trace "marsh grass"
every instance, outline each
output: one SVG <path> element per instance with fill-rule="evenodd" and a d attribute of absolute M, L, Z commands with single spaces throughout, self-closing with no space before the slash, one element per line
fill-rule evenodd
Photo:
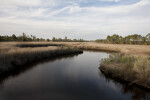
<path fill-rule="evenodd" d="M 26 63 L 29 63 L 38 60 L 43 59 L 47 57 L 51 57 L 62 54 L 62 55 L 67 52 L 70 54 L 74 52 L 81 52 L 81 50 L 103 51 L 108 52 L 120 52 L 123 54 L 118 54 L 112 55 L 107 59 L 103 59 L 103 61 L 102 61 L 104 66 L 114 66 L 112 67 L 107 67 L 107 71 L 110 73 L 113 70 L 114 73 L 119 73 L 116 75 L 117 74 L 113 74 L 114 76 L 118 76 L 118 75 L 128 79 L 130 78 L 133 79 L 135 76 L 135 72 L 138 76 L 144 77 L 149 77 L 149 74 L 144 74 L 146 69 L 146 73 L 149 73 L 149 68 L 147 67 L 145 69 L 143 66 L 146 62 L 147 63 L 149 64 L 147 66 L 149 66 L 150 64 L 147 62 L 140 60 L 145 58 L 137 58 L 133 56 L 123 55 L 124 54 L 128 54 L 141 55 L 148 58 L 150 55 L 150 45 L 132 45 L 112 44 L 106 44 L 91 42 L 0 42 L 0 65 L 1 63 L 0 69 L 9 69 L 13 68 L 8 66 L 16 66 L 14 65 L 20 66 Z M 126 75 L 127 73 L 129 74 L 126 77 Z M 60 50 L 60 46 L 62 50 Z M 136 59 L 140 59 L 139 61 Z M 140 64 L 142 64 L 141 61 L 142 63 L 143 61 L 143 65 Z M 128 76 L 130 76 L 129 78 L 127 77 Z M 69 50 L 70 52 L 70 53 L 68 52 Z M 7 66 L 9 67 L 4 67 Z M 59 45 L 59 49 L 58 47 Z"/>
<path fill-rule="evenodd" d="M 68 55 L 77 54 L 82 53 L 82 51 L 74 48 L 63 47 L 59 45 L 55 46 L 54 45 L 52 46 L 44 47 L 48 45 L 47 44 L 43 44 L 41 48 L 41 43 L 40 45 L 36 44 L 34 47 L 34 44 L 23 45 L 24 48 L 21 48 L 17 46 L 18 47 L 14 46 L 17 44 L 10 45 L 8 42 L 7 45 L 4 45 L 5 44 L 7 44 L 5 42 L 2 46 L 1 44 L 0 47 L 1 47 L 0 50 L 0 74 L 5 73 L 14 69 L 19 68 L 20 68 L 25 65 L 28 64 L 32 63 L 36 61 L 42 60 L 48 58 L 52 58 Z M 27 48 L 24 47 L 27 46 Z M 37 47 L 38 46 L 40 47 Z M 35 48 L 32 48 L 33 47 Z"/>
<path fill-rule="evenodd" d="M 134 66 L 136 71 L 139 73 L 138 76 L 140 80 L 138 80 L 139 82 L 144 82 L 143 84 L 147 85 L 148 84 L 150 85 L 149 83 L 149 80 L 150 80 L 150 61 L 147 59 L 146 58 L 138 57 L 138 59 L 135 61 Z M 145 81 L 145 82 L 144 82 Z"/>
<path fill-rule="evenodd" d="M 135 45 L 119 44 L 108 44 L 92 42 L 0 42 L 0 52 L 2 51 L 4 52 L 9 50 L 10 49 L 15 48 L 13 49 L 20 47 L 18 46 L 23 47 L 39 47 L 56 46 L 64 46 L 77 48 L 83 50 L 101 51 L 110 52 L 119 52 L 125 54 L 133 54 L 145 56 L 149 57 L 150 55 L 150 45 Z"/>
<path fill-rule="evenodd" d="M 33 63 L 33 62 L 48 58 L 52 58 L 62 56 L 76 54 L 82 53 L 82 51 L 73 49 L 68 49 L 68 48 L 66 49 L 62 49 L 48 50 L 40 51 L 40 50 L 32 52 L 22 52 L 22 51 L 18 53 L 19 52 L 8 53 L 4 55 L 4 56 L 0 58 L 0 74 L 14 69 L 17 68 L 18 68 L 27 64 Z"/>
<path fill-rule="evenodd" d="M 106 59 L 102 59 L 102 63 L 101 64 L 100 69 L 106 73 L 107 74 L 113 76 L 111 77 L 116 77 L 130 82 L 133 83 L 144 86 L 145 87 L 150 88 L 150 60 L 144 57 L 138 56 L 138 57 L 136 56 L 120 54 L 115 54 L 111 55 L 107 58 Z"/>

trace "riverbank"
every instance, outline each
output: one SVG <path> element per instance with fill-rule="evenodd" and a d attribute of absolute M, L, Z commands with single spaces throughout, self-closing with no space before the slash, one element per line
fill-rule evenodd
<path fill-rule="evenodd" d="M 8 47 L 10 48 L 25 47 L 39 47 L 56 46 L 65 46 L 73 48 L 77 48 L 83 50 L 102 51 L 109 52 L 116 52 L 126 54 L 132 54 L 136 55 L 149 56 L 150 58 L 150 45 L 136 45 L 120 44 L 107 44 L 92 42 L 1 42 L 0 45 L 9 45 L 6 47 L 10 46 Z M 6 49 L 2 51 L 4 51 L 9 49 L 7 48 L 5 48 Z M 0 53 L 2 50 L 0 48 Z"/>
<path fill-rule="evenodd" d="M 6 46 L 4 47 L 6 48 L 1 48 L 0 57 L 0 74 L 6 73 L 11 71 L 12 70 L 19 68 L 26 65 L 43 59 L 50 58 L 54 58 L 67 55 L 78 54 L 83 52 L 83 51 L 76 49 L 60 47 L 44 47 L 28 48 L 21 48 L 12 46 L 11 48 Z"/>
<path fill-rule="evenodd" d="M 129 54 L 140 55 L 150 57 L 150 45 L 135 45 L 119 44 L 107 44 L 92 42 L 82 42 L 84 43 L 74 44 L 71 46 L 76 47 L 83 50 L 89 50 L 100 51 L 113 52 L 125 54 Z M 68 45 L 70 45 L 69 43 Z"/>
<path fill-rule="evenodd" d="M 99 69 L 106 75 L 111 77 L 116 78 L 129 82 L 131 84 L 135 84 L 143 87 L 146 88 L 150 89 L 150 60 L 147 58 L 143 57 L 139 57 L 135 56 L 118 54 L 113 54 L 115 55 L 111 55 L 107 58 L 102 60 Z"/>
<path fill-rule="evenodd" d="M 31 63 L 42 59 L 60 56 L 73 54 L 82 53 L 82 50 L 102 51 L 108 52 L 112 52 L 124 54 L 133 55 L 137 57 L 140 56 L 144 57 L 144 59 L 149 59 L 150 57 L 150 45 L 134 45 L 114 44 L 104 44 L 92 42 L 1 42 L 0 45 L 0 62 L 1 66 L 0 69 L 0 73 L 3 73 L 23 65 Z M 114 76 L 117 77 L 123 80 L 130 81 L 128 82 L 139 84 L 139 85 L 143 85 L 144 84 L 144 86 L 149 88 L 149 85 L 145 85 L 149 83 L 150 82 L 146 83 L 143 81 L 143 77 L 137 77 L 135 78 L 136 80 L 126 79 L 126 77 L 130 77 L 130 74 L 135 77 L 136 76 L 144 76 L 140 72 L 140 70 L 138 73 L 137 69 L 132 71 L 130 70 L 132 69 L 135 62 L 131 63 L 128 63 L 128 60 L 127 61 L 127 65 L 126 63 L 122 63 L 122 61 L 127 60 L 126 59 L 126 55 L 124 59 L 124 57 L 117 58 L 122 59 L 122 60 L 118 62 L 111 62 L 111 60 L 110 59 L 109 65 L 102 63 L 100 69 L 102 70 L 108 74 L 109 73 L 110 74 L 113 76 L 113 74 L 117 74 Z M 141 64 L 145 64 L 145 60 L 142 62 L 139 60 Z M 127 71 L 128 71 L 129 69 L 129 73 L 123 73 Z M 149 70 L 147 70 L 146 74 L 147 73 L 149 73 Z M 137 80 L 141 81 L 142 82 L 136 82 Z M 128 59 L 129 58 L 130 60 L 130 57 L 128 57 L 127 58 Z M 125 75 L 123 78 L 122 75 Z M 150 67 L 149 65 L 148 69 L 149 69 Z M 109 72 L 107 73 L 107 72 L 109 69 Z M 115 58 L 114 58 L 115 60 L 117 59 Z M 111 66 L 112 64 L 113 66 L 113 67 Z M 126 67 L 121 67 L 124 66 Z M 148 79 L 149 81 L 149 76 Z"/>

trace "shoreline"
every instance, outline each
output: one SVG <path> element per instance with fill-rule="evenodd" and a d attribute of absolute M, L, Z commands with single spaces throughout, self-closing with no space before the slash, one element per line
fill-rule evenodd
<path fill-rule="evenodd" d="M 130 85 L 137 85 L 135 86 L 139 87 L 143 89 L 147 89 L 146 90 L 150 91 L 150 87 L 146 87 L 140 84 L 136 83 L 132 83 L 131 81 L 123 79 L 121 77 L 117 77 L 115 76 L 114 78 L 112 74 L 114 73 L 106 73 L 106 69 L 100 68 L 101 67 L 100 65 L 99 69 L 106 77 L 116 80 L 124 82 L 129 84 Z"/>
<path fill-rule="evenodd" d="M 150 57 L 150 45 L 137 45 L 121 44 L 108 44 L 92 42 L 0 42 L 0 48 L 2 45 L 2 48 L 4 47 L 3 46 L 8 45 L 9 47 L 9 49 L 14 48 L 27 48 L 34 47 L 32 48 L 40 47 L 57 46 L 63 47 L 76 48 L 82 50 L 90 50 L 95 51 L 110 52 L 115 53 L 130 54 L 137 55 L 146 56 Z M 3 51 L 3 49 L 1 51 L 1 47 L 0 49 L 0 52 Z M 8 49 L 7 47 L 6 50 Z"/>
<path fill-rule="evenodd" d="M 109 74 L 107 74 L 104 70 L 99 67 L 98 69 L 100 70 L 102 74 L 106 79 L 110 79 L 120 83 L 131 87 L 132 89 L 132 86 L 137 87 L 141 89 L 143 89 L 150 92 L 150 88 L 147 88 L 141 85 L 139 85 L 134 83 L 130 84 L 132 83 L 128 81 L 117 77 L 113 77 Z"/>
<path fill-rule="evenodd" d="M 119 54 L 117 55 L 110 55 L 109 57 L 102 60 L 101 59 L 101 63 L 99 69 L 99 70 L 105 74 L 105 75 L 110 77 L 115 78 L 126 81 L 127 82 L 131 84 L 135 84 L 140 86 L 144 88 L 146 88 L 150 90 L 150 60 L 147 58 L 138 57 L 129 55 L 123 55 Z"/>
<path fill-rule="evenodd" d="M 11 71 L 12 70 L 19 68 L 28 64 L 31 64 L 38 61 L 49 58 L 49 59 L 52 58 L 63 57 L 61 56 L 72 55 L 79 54 L 83 53 L 83 51 L 75 49 L 63 48 L 58 48 L 60 49 L 49 50 L 49 49 L 41 51 L 41 50 L 34 51 L 30 52 L 24 51 L 20 53 L 16 52 L 3 55 L 4 56 L 0 58 L 0 75 Z"/>
<path fill-rule="evenodd" d="M 8 42 L 2 43 L 1 41 L 0 46 L 0 66 L 1 64 L 0 70 L 0 74 L 8 72 L 12 72 L 10 71 L 14 69 L 20 68 L 24 65 L 28 64 L 45 59 L 49 58 L 53 58 L 68 55 L 70 55 L 83 53 L 83 50 L 94 51 L 98 52 L 98 51 L 102 52 L 117 53 L 122 55 L 123 54 L 134 55 L 138 56 L 142 56 L 146 58 L 150 58 L 150 45 L 131 45 L 113 44 L 105 44 L 90 42 Z M 150 89 L 150 86 L 143 86 L 144 83 L 145 85 L 145 82 L 141 83 L 133 82 L 130 80 L 125 79 L 121 77 L 122 80 L 139 85 L 140 85 L 149 89 Z M 108 66 L 104 65 L 100 65 L 100 71 L 102 68 L 103 72 L 105 72 L 107 71 Z M 119 72 L 118 68 L 117 70 L 116 68 L 114 72 L 116 73 Z M 110 72 L 109 72 L 109 74 L 115 74 Z M 114 78 L 118 77 L 119 78 L 121 78 L 120 77 L 116 76 Z M 111 63 L 112 65 L 115 63 Z M 129 76 L 127 73 L 127 77 Z M 112 75 L 111 75 L 112 77 L 114 76 Z M 114 69 L 110 69 L 113 70 L 114 70 Z"/>
<path fill-rule="evenodd" d="M 54 57 L 52 58 L 48 58 L 37 61 L 36 61 L 32 63 L 27 64 L 20 67 L 15 67 L 14 69 L 1 74 L 0 75 L 0 83 L 4 83 L 2 82 L 4 81 L 10 77 L 10 76 L 14 76 L 13 77 L 18 75 L 22 73 L 23 72 L 25 72 L 31 69 L 32 68 L 33 68 L 39 64 L 51 61 L 58 60 L 66 58 L 74 57 L 79 55 L 83 53 L 78 53 L 76 54 L 72 54 L 61 56 Z"/>

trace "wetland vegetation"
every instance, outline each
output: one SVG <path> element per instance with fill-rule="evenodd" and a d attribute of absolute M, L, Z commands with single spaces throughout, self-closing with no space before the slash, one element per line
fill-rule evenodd
<path fill-rule="evenodd" d="M 117 78 L 130 82 L 132 84 L 136 84 L 150 89 L 150 60 L 147 58 L 139 56 L 138 57 L 136 56 L 127 55 L 119 54 L 112 54 L 114 55 L 110 55 L 108 58 L 102 59 L 102 62 L 100 66 L 100 70 L 102 71 L 109 76 L 116 78 Z"/>
<path fill-rule="evenodd" d="M 133 44 L 135 45 L 127 44 L 111 44 L 96 42 L 66 42 L 68 41 L 62 42 L 58 42 L 46 41 L 41 42 L 33 41 L 32 42 L 26 41 L 18 42 L 14 41 L 16 42 L 0 42 L 0 74 L 6 74 L 11 73 L 12 69 L 14 71 L 18 69 L 24 69 L 20 67 L 22 67 L 44 59 L 51 58 L 55 58 L 62 57 L 66 55 L 80 54 L 84 51 L 88 50 L 93 51 L 97 51 L 110 53 L 108 58 L 102 58 L 99 69 L 105 74 L 112 77 L 113 78 L 117 78 L 128 82 L 131 84 L 135 84 L 149 89 L 150 87 L 150 59 L 150 45 L 141 45 Z"/>

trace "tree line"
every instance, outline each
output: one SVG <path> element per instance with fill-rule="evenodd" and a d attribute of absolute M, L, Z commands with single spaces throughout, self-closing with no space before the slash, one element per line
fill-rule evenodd
<path fill-rule="evenodd" d="M 129 35 L 124 37 L 121 36 L 116 34 L 112 35 L 113 36 L 108 35 L 106 39 L 98 39 L 94 41 L 102 43 L 121 44 L 141 44 L 150 45 L 150 34 L 149 32 L 146 36 L 142 36 L 138 34 Z M 32 35 L 30 36 L 29 36 L 24 33 L 21 34 L 23 35 L 17 36 L 14 34 L 11 36 L 7 36 L 9 35 L 1 36 L 0 34 L 0 41 L 46 41 L 61 42 L 88 42 L 88 40 L 78 39 L 68 39 L 67 37 L 63 38 L 59 38 L 53 37 L 52 39 L 46 38 L 48 39 L 41 38 L 37 38 L 37 37 Z"/>
<path fill-rule="evenodd" d="M 68 39 L 66 36 L 64 39 L 60 38 L 53 37 L 52 40 L 48 38 L 47 39 L 41 38 L 37 38 L 37 37 L 32 35 L 30 36 L 29 36 L 24 33 L 21 34 L 23 35 L 17 36 L 14 34 L 11 36 L 7 36 L 9 35 L 1 36 L 0 34 L 0 41 L 46 41 L 61 42 L 87 42 L 87 40 L 79 39 L 74 39 L 72 40 L 73 39 Z"/>
<path fill-rule="evenodd" d="M 66 36 L 64 39 L 60 38 L 56 38 L 54 37 L 53 36 L 52 41 L 57 42 L 89 42 L 87 40 L 79 39 L 72 39 L 74 40 L 70 39 L 69 40 Z"/>
<path fill-rule="evenodd" d="M 116 34 L 112 35 L 113 36 L 108 35 L 106 39 L 98 39 L 94 41 L 104 43 L 119 44 L 141 44 L 150 45 L 150 34 L 149 32 L 146 36 L 142 36 L 138 34 L 129 35 L 124 37 L 120 36 Z"/>

